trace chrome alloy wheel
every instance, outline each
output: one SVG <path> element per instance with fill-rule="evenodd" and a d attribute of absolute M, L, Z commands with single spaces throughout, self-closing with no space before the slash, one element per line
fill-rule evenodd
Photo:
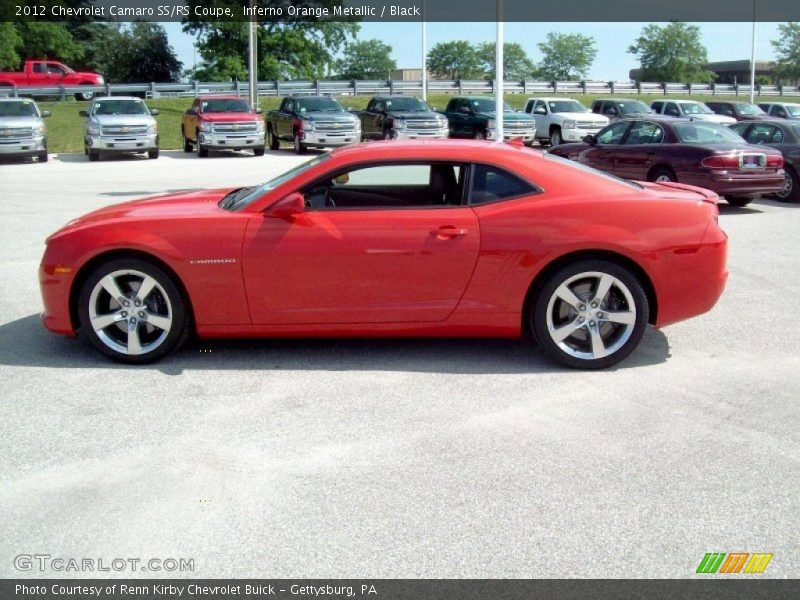
<path fill-rule="evenodd" d="M 790 198 L 792 194 L 794 186 L 794 181 L 792 175 L 789 171 L 785 171 L 785 176 L 784 183 L 782 189 L 778 192 L 776 194 L 777 197 L 783 200 Z"/>
<path fill-rule="evenodd" d="M 671 182 L 672 180 L 670 176 L 666 174 L 660 174 L 655 180 L 655 182 L 660 183 L 662 183 Z"/>
<path fill-rule="evenodd" d="M 168 295 L 162 286 L 151 276 L 136 270 L 118 270 L 105 275 L 94 287 L 89 298 L 88 312 L 91 326 L 100 341 L 109 348 L 120 353 L 130 355 L 142 355 L 153 351 L 161 345 L 168 336 L 173 324 L 173 311 Z"/>
<path fill-rule="evenodd" d="M 621 280 L 607 273 L 589 271 L 572 276 L 561 284 L 550 297 L 547 307 L 546 320 L 547 330 L 553 342 L 567 355 L 584 360 L 592 360 L 607 357 L 621 349 L 632 335 L 636 321 L 636 306 L 630 290 Z"/>

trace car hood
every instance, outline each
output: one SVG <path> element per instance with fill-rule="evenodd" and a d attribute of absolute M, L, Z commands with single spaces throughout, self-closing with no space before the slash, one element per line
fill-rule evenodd
<path fill-rule="evenodd" d="M 37 117 L 27 116 L 23 116 L 21 117 L 0 117 L 0 127 L 12 127 L 16 128 L 25 127 L 38 127 L 41 123 L 41 119 Z"/>
<path fill-rule="evenodd" d="M 148 125 L 154 122 L 154 118 L 149 115 L 94 115 L 91 117 L 93 121 L 105 126 L 122 126 L 126 125 L 130 126 L 135 125 Z"/>
<path fill-rule="evenodd" d="M 314 111 L 303 113 L 303 118 L 317 120 L 321 120 L 330 122 L 345 123 L 350 123 L 358 121 L 358 116 L 345 112 L 335 112 Z"/>
<path fill-rule="evenodd" d="M 557 113 L 554 113 L 555 116 L 564 118 L 570 120 L 574 120 L 580 122 L 599 122 L 608 123 L 608 118 L 602 115 L 598 115 L 594 113 L 578 112 L 561 112 Z"/>
<path fill-rule="evenodd" d="M 394 118 L 407 119 L 434 119 L 443 116 L 442 114 L 431 111 L 390 111 L 386 113 Z"/>
<path fill-rule="evenodd" d="M 202 120 L 213 123 L 242 122 L 259 122 L 262 118 L 260 114 L 249 112 L 251 113 L 203 113 L 201 116 Z"/>
<path fill-rule="evenodd" d="M 125 219 L 136 219 L 140 220 L 174 218 L 193 215 L 207 214 L 222 210 L 217 205 L 220 200 L 235 188 L 224 188 L 207 190 L 183 192 L 175 194 L 163 195 L 134 200 L 105 207 L 82 216 L 72 221 L 53 235 L 60 234 L 74 229 Z"/>
<path fill-rule="evenodd" d="M 524 113 L 503 113 L 503 119 L 504 123 L 509 122 L 518 122 L 522 121 L 526 122 L 530 122 L 534 120 L 532 116 Z M 491 119 L 496 119 L 496 112 L 492 111 L 493 112 L 486 112 L 476 113 L 479 115 Z"/>
<path fill-rule="evenodd" d="M 724 115 L 712 114 L 698 114 L 696 115 L 686 115 L 686 117 L 697 120 L 713 122 L 723 124 L 731 124 L 736 122 L 735 118 Z"/>

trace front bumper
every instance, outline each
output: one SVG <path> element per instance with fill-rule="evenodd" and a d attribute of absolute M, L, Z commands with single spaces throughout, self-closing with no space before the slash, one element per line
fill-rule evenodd
<path fill-rule="evenodd" d="M 536 138 L 536 132 L 535 128 L 522 131 L 517 130 L 509 131 L 504 128 L 503 141 L 508 141 L 517 138 L 522 137 L 525 142 L 533 142 Z M 498 136 L 498 133 L 496 129 L 490 129 L 488 132 L 488 138 L 492 140 L 497 140 Z"/>
<path fill-rule="evenodd" d="M 31 138 L 0 142 L 0 155 L 5 156 L 31 156 L 46 151 L 46 137 L 41 137 Z"/>
<path fill-rule="evenodd" d="M 582 142 L 587 135 L 595 135 L 603 128 L 575 128 L 571 129 L 561 128 L 561 135 L 563 142 Z"/>
<path fill-rule="evenodd" d="M 394 138 L 400 140 L 423 139 L 447 139 L 449 136 L 449 126 L 437 129 L 422 129 L 418 130 L 408 129 L 394 129 L 392 130 Z"/>
<path fill-rule="evenodd" d="M 305 145 L 319 148 L 326 147 L 337 147 L 361 141 L 361 129 L 353 130 L 339 132 L 319 131 L 302 131 L 302 140 Z"/>
<path fill-rule="evenodd" d="M 685 176 L 678 175 L 679 180 L 688 184 L 712 190 L 721 196 L 755 196 L 774 193 L 779 191 L 783 188 L 785 181 L 785 175 L 783 170 L 752 173 L 742 173 L 726 171 L 713 171 L 704 177 L 689 173 Z"/>
<path fill-rule="evenodd" d="M 94 152 L 109 153 L 135 153 L 158 149 L 158 134 L 148 134 L 143 136 L 87 136 L 86 141 L 87 147 Z"/>
<path fill-rule="evenodd" d="M 208 149 L 232 149 L 255 148 L 261 148 L 265 147 L 265 133 L 263 132 L 248 134 L 222 134 L 216 133 L 198 132 L 198 140 L 202 147 Z"/>
<path fill-rule="evenodd" d="M 39 267 L 39 281 L 44 310 L 41 314 L 41 319 L 45 328 L 54 333 L 71 336 L 76 335 L 71 320 L 69 306 L 69 292 L 74 274 L 71 269 L 67 269 L 56 263 L 52 263 L 45 257 Z"/>

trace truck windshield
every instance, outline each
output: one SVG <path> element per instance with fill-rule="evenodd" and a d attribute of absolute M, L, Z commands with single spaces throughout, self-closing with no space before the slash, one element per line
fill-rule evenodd
<path fill-rule="evenodd" d="M 678 137 L 682 143 L 691 144 L 733 144 L 740 145 L 744 144 L 744 140 L 736 133 L 732 130 L 722 125 L 714 123 L 679 123 L 674 125 L 674 129 Z"/>
<path fill-rule="evenodd" d="M 250 106 L 244 100 L 238 99 L 211 99 L 207 100 L 203 100 L 201 106 L 203 112 L 212 113 L 218 112 L 222 113 L 233 112 L 250 112 Z"/>
<path fill-rule="evenodd" d="M 394 98 L 385 100 L 387 110 L 394 111 L 423 112 L 427 112 L 431 110 L 426 103 L 416 98 Z"/>
<path fill-rule="evenodd" d="M 246 207 L 264 194 L 272 190 L 307 171 L 317 165 L 321 162 L 329 158 L 329 154 L 322 154 L 289 170 L 275 178 L 261 185 L 236 190 L 223 198 L 220 203 L 220 207 L 227 210 L 237 210 Z"/>
<path fill-rule="evenodd" d="M 619 107 L 622 114 L 647 114 L 651 112 L 650 108 L 642 102 L 638 101 L 626 101 L 624 102 L 618 102 Z"/>
<path fill-rule="evenodd" d="M 27 117 L 29 116 L 38 117 L 39 114 L 35 104 L 29 100 L 20 100 L 22 101 L 0 102 L 0 117 Z"/>
<path fill-rule="evenodd" d="M 693 102 L 689 103 L 680 103 L 681 108 L 684 115 L 703 114 L 713 114 L 713 111 L 704 104 Z"/>
<path fill-rule="evenodd" d="M 572 100 L 558 100 L 556 101 L 548 101 L 548 105 L 551 113 L 575 113 L 588 112 L 588 109 L 579 102 Z"/>
<path fill-rule="evenodd" d="M 338 101 L 332 98 L 305 98 L 298 100 L 298 106 L 299 112 L 344 112 L 344 109 Z"/>
<path fill-rule="evenodd" d="M 95 103 L 92 113 L 94 115 L 147 115 L 149 112 L 145 104 L 138 100 L 104 100 Z"/>
<path fill-rule="evenodd" d="M 736 104 L 739 113 L 743 115 L 761 115 L 766 114 L 762 109 L 755 105 L 750 104 L 746 103 Z"/>
<path fill-rule="evenodd" d="M 792 117 L 796 117 L 800 116 L 800 104 L 786 104 L 785 107 L 787 111 Z"/>
<path fill-rule="evenodd" d="M 475 99 L 471 99 L 471 103 L 474 111 L 479 113 L 494 112 L 496 107 L 495 99 L 483 98 L 477 98 Z M 504 101 L 503 106 L 503 112 L 514 112 L 512 108 Z"/>

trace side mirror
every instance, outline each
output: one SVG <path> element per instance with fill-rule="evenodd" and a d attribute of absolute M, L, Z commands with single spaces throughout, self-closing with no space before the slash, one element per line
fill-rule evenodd
<path fill-rule="evenodd" d="M 546 115 L 547 113 L 544 107 L 538 107 L 534 110 L 534 114 L 541 115 Z"/>
<path fill-rule="evenodd" d="M 45 110 L 41 112 L 41 117 L 46 118 L 46 117 L 50 117 L 52 113 L 48 110 Z"/>
<path fill-rule="evenodd" d="M 261 108 L 257 108 L 253 111 L 257 114 L 261 114 L 263 112 Z"/>
<path fill-rule="evenodd" d="M 618 110 L 617 112 L 616 108 L 610 108 L 607 112 L 608 115 L 615 116 L 618 114 Z"/>
<path fill-rule="evenodd" d="M 294 192 L 279 200 L 266 209 L 265 216 L 275 218 L 288 219 L 305 211 L 305 200 L 303 195 L 298 192 Z"/>
<path fill-rule="evenodd" d="M 160 111 L 157 109 L 152 109 L 151 108 L 150 113 L 152 116 L 156 116 L 159 115 Z"/>
<path fill-rule="evenodd" d="M 78 114 L 82 117 L 88 117 L 89 115 L 87 110 L 80 110 Z"/>
<path fill-rule="evenodd" d="M 583 139 L 584 142 L 591 145 L 595 145 L 596 143 L 596 139 L 594 135 L 590 134 L 587 134 Z"/>
<path fill-rule="evenodd" d="M 185 114 L 190 115 L 195 115 L 196 113 L 195 109 L 194 108 L 190 108 L 186 110 Z"/>

